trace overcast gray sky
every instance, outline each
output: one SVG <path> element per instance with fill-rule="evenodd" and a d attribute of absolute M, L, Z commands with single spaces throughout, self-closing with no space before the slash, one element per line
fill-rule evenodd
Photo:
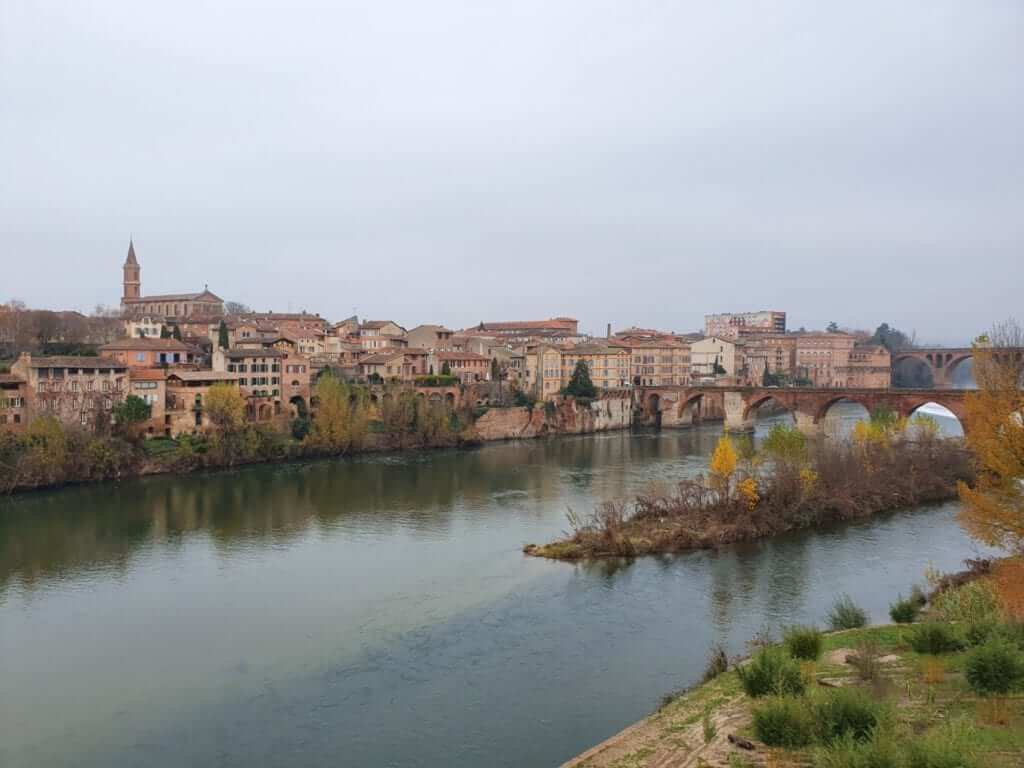
<path fill-rule="evenodd" d="M 210 289 L 263 310 L 308 309 L 336 319 L 350 314 L 461 327 L 478 321 L 574 314 L 588 331 L 633 324 L 679 330 L 697 328 L 705 312 L 770 308 L 787 309 L 791 326 L 896 324 L 932 341 L 958 342 L 1021 308 L 1024 259 L 1024 4 L 1018 0 L 803 2 L 690 2 L 662 0 L 480 0 L 282 2 L 177 0 L 172 3 L 2 0 L 0 21 L 0 300 L 16 295 L 34 306 L 83 308 L 119 301 L 121 264 L 133 233 L 146 293 Z"/>

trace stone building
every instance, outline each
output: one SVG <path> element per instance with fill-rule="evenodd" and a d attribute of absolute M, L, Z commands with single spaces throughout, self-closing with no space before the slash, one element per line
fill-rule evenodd
<path fill-rule="evenodd" d="M 211 387 L 218 384 L 227 384 L 237 386 L 240 378 L 239 374 L 220 371 L 203 370 L 197 371 L 177 369 L 167 373 L 165 406 L 163 416 L 163 423 L 159 425 L 166 437 L 177 437 L 182 434 L 189 434 L 209 428 L 211 423 L 205 409 L 205 399 Z M 252 403 L 247 404 L 248 415 L 248 408 Z"/>
<path fill-rule="evenodd" d="M 450 370 L 452 375 L 458 377 L 463 383 L 490 380 L 490 358 L 471 352 L 441 351 L 430 354 L 428 365 L 433 368 L 435 374 L 440 375 L 446 364 Z"/>
<path fill-rule="evenodd" d="M 870 346 L 856 346 L 848 353 L 848 365 L 844 367 L 840 366 L 835 369 L 836 385 L 857 388 L 880 389 L 889 388 L 892 383 L 891 355 L 884 346 L 868 345 Z"/>
<path fill-rule="evenodd" d="M 238 347 L 229 349 L 215 349 L 213 355 L 213 371 L 237 374 L 237 383 L 247 402 L 247 417 L 254 421 L 268 421 L 284 413 L 281 379 L 283 361 L 289 356 L 277 349 L 256 347 Z"/>
<path fill-rule="evenodd" d="M 748 383 L 758 385 L 763 383 L 766 372 L 774 376 L 778 376 L 787 381 L 792 381 L 796 365 L 797 336 L 793 334 L 752 334 L 743 337 Z"/>
<path fill-rule="evenodd" d="M 855 345 L 855 338 L 850 334 L 842 332 L 808 332 L 797 334 L 796 359 L 796 378 L 805 380 L 817 387 L 831 387 L 840 386 L 839 382 L 841 378 L 839 371 L 849 368 L 849 356 Z"/>
<path fill-rule="evenodd" d="M 733 340 L 738 338 L 745 333 L 769 333 L 784 334 L 786 330 L 786 312 L 774 310 L 763 310 L 755 312 L 710 314 L 705 316 L 705 327 L 704 332 L 706 337 L 715 337 Z"/>
<path fill-rule="evenodd" d="M 690 344 L 691 380 L 695 383 L 708 383 L 723 376 L 735 380 L 744 377 L 746 366 L 744 352 L 744 342 L 736 339 L 729 339 L 712 336 Z"/>
<path fill-rule="evenodd" d="M 101 346 L 98 351 L 104 357 L 113 359 L 125 364 L 130 368 L 145 368 L 184 365 L 197 365 L 203 353 L 195 347 L 173 338 L 164 339 L 160 338 L 138 337 L 124 339 Z"/>
<path fill-rule="evenodd" d="M 11 429 L 19 431 L 27 425 L 28 419 L 27 405 L 28 397 L 28 385 L 26 380 L 14 374 L 0 374 L 0 429 Z"/>
<path fill-rule="evenodd" d="M 102 428 L 110 424 L 112 408 L 127 395 L 128 369 L 127 364 L 101 357 L 71 356 L 35 356 L 24 352 L 11 367 L 11 374 L 24 382 L 22 414 L 27 422 L 41 415 L 52 415 L 65 424 L 90 428 Z"/>
<path fill-rule="evenodd" d="M 188 318 L 195 316 L 213 316 L 222 315 L 224 311 L 223 301 L 205 287 L 203 291 L 192 293 L 155 295 L 143 296 L 141 292 L 141 268 L 135 253 L 133 244 L 130 240 L 127 258 L 123 266 L 123 292 L 121 302 L 122 314 L 126 316 L 161 318 L 165 321 Z"/>
<path fill-rule="evenodd" d="M 542 399 L 553 397 L 569 384 L 577 363 L 581 361 L 587 365 L 591 380 L 595 387 L 600 390 L 627 388 L 630 384 L 631 351 L 623 346 L 615 346 L 605 343 L 590 342 L 566 347 L 544 344 L 531 345 L 526 349 L 525 362 L 524 384 Z"/>
<path fill-rule="evenodd" d="M 654 331 L 641 331 L 637 329 L 632 332 L 623 332 L 610 339 L 609 345 L 627 348 L 631 354 L 630 373 L 630 383 L 639 386 L 660 386 L 689 385 L 691 369 L 691 354 L 689 344 L 671 336 Z"/>

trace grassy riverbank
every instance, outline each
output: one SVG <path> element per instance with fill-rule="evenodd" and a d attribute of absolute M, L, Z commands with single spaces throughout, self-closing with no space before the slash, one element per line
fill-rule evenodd
<path fill-rule="evenodd" d="M 956 498 L 958 481 L 970 482 L 974 475 L 972 458 L 960 441 L 940 438 L 934 425 L 924 421 L 911 425 L 879 416 L 858 430 L 850 442 L 827 440 L 811 444 L 795 429 L 777 425 L 757 451 L 751 442 L 724 437 L 712 457 L 708 474 L 679 482 L 674 492 L 666 495 L 641 495 L 628 503 L 606 502 L 586 519 L 571 516 L 572 535 L 545 545 L 529 545 L 523 549 L 529 555 L 568 560 L 673 553 L 768 537 L 789 531 L 865 517 L 901 508 Z"/>
<path fill-rule="evenodd" d="M 713 656 L 705 683 L 690 692 L 668 698 L 656 713 L 565 764 L 566 768 L 751 768 L 755 766 L 841 768 L 1018 768 L 1024 761 L 1024 624 L 1002 606 L 998 591 L 984 580 L 945 591 L 916 623 L 847 629 L 822 635 L 807 629 L 790 629 L 783 644 L 753 643 L 753 657 L 723 670 L 722 655 Z M 900 600 L 893 613 L 900 619 L 915 618 L 917 602 Z M 837 617 L 848 621 L 855 612 L 848 603 Z M 1010 683 L 1011 691 L 998 691 L 1002 683 Z"/>

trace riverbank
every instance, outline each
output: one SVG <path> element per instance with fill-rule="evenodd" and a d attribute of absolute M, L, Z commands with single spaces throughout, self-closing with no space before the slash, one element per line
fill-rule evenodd
<path fill-rule="evenodd" d="M 562 768 L 751 768 L 755 766 L 834 768 L 1016 768 L 1024 763 L 1024 633 L 1019 616 L 1008 615 L 999 603 L 999 595 L 985 581 L 949 591 L 919 622 L 847 629 L 822 635 L 809 628 L 790 628 L 783 643 L 752 642 L 753 656 L 723 668 L 726 660 L 714 651 L 703 683 L 691 691 L 667 697 L 657 712 L 563 764 Z M 1009 693 L 993 691 L 1016 673 Z M 975 613 L 969 621 L 967 605 Z"/>
<path fill-rule="evenodd" d="M 385 407 L 380 419 L 368 421 L 358 440 L 348 439 L 336 445 L 314 441 L 270 426 L 246 425 L 227 435 L 223 432 L 182 436 L 177 439 L 132 439 L 126 435 L 96 435 L 64 427 L 54 420 L 38 420 L 24 433 L 0 432 L 0 494 L 121 480 L 150 475 L 188 474 L 263 464 L 278 464 L 322 458 L 393 452 L 475 447 L 487 442 L 589 434 L 632 428 L 632 401 L 628 393 L 614 393 L 588 401 L 562 396 L 553 402 L 528 406 L 465 408 L 458 412 L 446 407 L 440 415 L 417 412 L 415 400 L 405 412 Z"/>
<path fill-rule="evenodd" d="M 971 483 L 974 473 L 972 458 L 960 441 L 940 438 L 935 430 L 924 429 L 911 433 L 905 425 L 882 428 L 870 425 L 850 442 L 826 441 L 811 444 L 794 428 L 776 425 L 758 452 L 750 441 L 738 443 L 726 436 L 719 442 L 706 475 L 681 480 L 673 492 L 661 495 L 637 495 L 632 502 L 604 502 L 588 518 L 570 517 L 571 535 L 545 545 L 527 544 L 523 550 L 526 555 L 563 560 L 575 560 L 677 553 L 770 537 L 790 531 L 869 517 L 877 514 L 956 498 L 958 482 Z"/>

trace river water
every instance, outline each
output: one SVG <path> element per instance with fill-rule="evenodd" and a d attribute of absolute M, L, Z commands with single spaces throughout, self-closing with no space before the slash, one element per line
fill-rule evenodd
<path fill-rule="evenodd" d="M 617 499 L 704 469 L 721 427 L 710 426 L 684 431 L 621 433 L 490 445 L 477 450 L 370 456 L 46 492 L 0 500 L 0 766 L 148 766 L 554 766 L 650 712 L 662 695 L 698 679 L 711 645 L 721 641 L 735 654 L 758 629 L 794 622 L 821 622 L 834 596 L 847 591 L 879 621 L 896 593 L 921 580 L 926 566 L 955 569 L 976 550 L 956 524 L 954 503 L 747 546 L 625 563 L 567 564 L 523 557 L 522 544 L 548 541 L 565 530 L 567 509 L 585 513 L 601 500 Z"/>

